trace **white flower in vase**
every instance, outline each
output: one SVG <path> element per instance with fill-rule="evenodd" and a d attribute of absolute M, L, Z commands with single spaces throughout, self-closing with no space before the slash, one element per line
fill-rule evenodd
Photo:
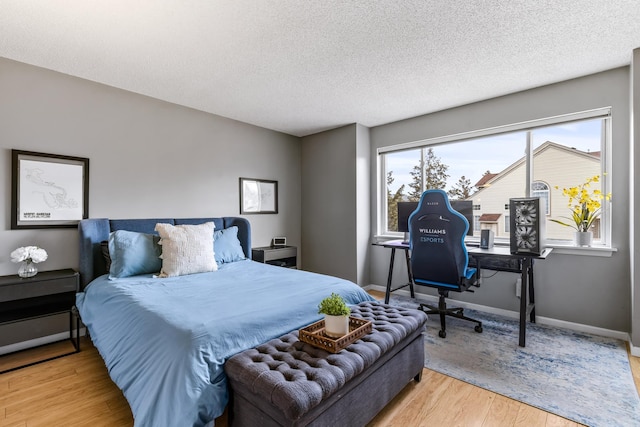
<path fill-rule="evenodd" d="M 47 252 L 43 249 L 36 246 L 27 246 L 18 248 L 10 253 L 11 261 L 15 263 L 22 263 L 18 271 L 18 275 L 23 278 L 34 277 L 37 273 L 37 268 L 34 264 L 45 261 L 48 257 Z"/>

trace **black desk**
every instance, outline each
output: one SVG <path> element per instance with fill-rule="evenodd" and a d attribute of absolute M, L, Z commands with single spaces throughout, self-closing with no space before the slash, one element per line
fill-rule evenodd
<path fill-rule="evenodd" d="M 518 254 L 511 254 L 509 247 L 495 247 L 491 249 L 467 248 L 470 258 L 475 264 L 478 269 L 488 269 L 498 271 L 507 271 L 521 274 L 520 320 L 519 327 L 519 345 L 524 348 L 526 341 L 526 318 L 528 314 L 531 322 L 535 324 L 535 299 L 533 265 L 535 259 L 545 259 L 553 249 L 548 248 L 540 255 Z M 373 244 L 392 249 L 384 303 L 388 303 L 391 292 L 410 285 L 411 297 L 415 298 L 410 262 L 409 245 L 401 240 L 393 240 Z M 406 259 L 409 283 L 392 289 L 391 285 L 396 248 L 404 250 Z M 506 261 L 503 266 L 497 261 Z"/>
<path fill-rule="evenodd" d="M 533 265 L 535 259 L 545 259 L 551 252 L 553 248 L 546 248 L 541 255 L 525 254 L 511 254 L 509 247 L 495 247 L 490 249 L 470 248 L 468 250 L 469 256 L 476 260 L 476 265 L 479 270 L 483 268 L 500 271 L 519 272 L 521 276 L 520 308 L 519 339 L 519 345 L 525 348 L 526 334 L 526 320 L 527 314 L 529 314 L 531 323 L 535 323 L 535 301 L 534 282 Z M 508 268 L 501 268 L 495 265 L 490 265 L 483 267 L 483 260 L 490 262 L 501 259 L 506 260 L 516 260 L 516 269 L 511 268 L 515 265 L 511 262 Z"/>

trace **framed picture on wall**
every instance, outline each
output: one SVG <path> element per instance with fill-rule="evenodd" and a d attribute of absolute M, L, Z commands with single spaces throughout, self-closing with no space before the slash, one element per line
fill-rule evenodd
<path fill-rule="evenodd" d="M 266 180 L 247 178 L 240 178 L 240 214 L 278 214 L 278 181 Z"/>
<path fill-rule="evenodd" d="M 11 229 L 29 229 L 59 227 L 75 228 L 80 220 L 88 217 L 89 158 L 83 158 L 16 150 L 12 150 Z"/>

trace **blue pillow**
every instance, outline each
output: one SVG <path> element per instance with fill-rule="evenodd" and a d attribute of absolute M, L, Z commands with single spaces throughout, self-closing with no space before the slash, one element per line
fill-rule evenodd
<path fill-rule="evenodd" d="M 225 229 L 214 231 L 214 245 L 215 259 L 217 263 L 228 263 L 246 259 L 242 248 L 240 242 L 237 237 L 238 229 L 237 225 Z"/>
<path fill-rule="evenodd" d="M 144 274 L 157 273 L 161 270 L 162 265 L 161 254 L 161 247 L 159 244 L 160 237 L 156 235 L 122 230 L 118 230 L 110 233 L 108 243 L 111 260 L 111 265 L 109 271 L 109 279 L 120 278 Z"/>

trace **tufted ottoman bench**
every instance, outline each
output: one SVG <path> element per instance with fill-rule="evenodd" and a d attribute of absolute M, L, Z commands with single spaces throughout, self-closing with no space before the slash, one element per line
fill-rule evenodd
<path fill-rule="evenodd" d="M 379 302 L 364 302 L 352 308 L 352 316 L 372 321 L 373 331 L 338 353 L 333 354 L 297 340 L 298 330 L 233 356 L 226 362 L 225 367 L 231 388 L 230 424 L 234 426 L 351 426 L 366 425 L 412 378 L 420 382 L 424 361 L 424 345 L 422 337 L 426 315 L 422 311 L 390 306 Z"/>

